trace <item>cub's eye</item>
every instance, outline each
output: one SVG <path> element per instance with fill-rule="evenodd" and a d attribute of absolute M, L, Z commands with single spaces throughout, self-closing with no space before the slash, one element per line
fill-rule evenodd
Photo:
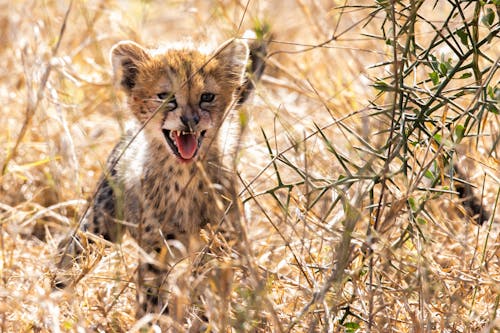
<path fill-rule="evenodd" d="M 170 92 L 160 92 L 162 93 L 158 93 L 157 96 L 160 100 L 164 100 L 168 98 L 170 99 L 168 100 L 174 100 L 175 102 L 175 95 Z"/>
<path fill-rule="evenodd" d="M 200 103 L 209 103 L 213 101 L 215 97 L 215 94 L 211 93 L 202 93 L 200 99 Z"/>
<path fill-rule="evenodd" d="M 162 92 L 157 94 L 158 99 L 159 99 L 163 101 L 167 101 L 168 105 L 171 111 L 177 107 L 177 104 L 176 99 L 174 94 L 170 92 Z"/>

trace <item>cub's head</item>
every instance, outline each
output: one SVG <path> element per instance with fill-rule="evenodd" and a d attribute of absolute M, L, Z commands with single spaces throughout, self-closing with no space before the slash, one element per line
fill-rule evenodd
<path fill-rule="evenodd" d="M 181 161 L 188 162 L 194 160 L 204 148 L 204 138 L 214 136 L 222 121 L 225 113 L 234 103 L 236 95 L 244 83 L 246 66 L 248 61 L 249 51 L 246 43 L 238 40 L 230 40 L 219 47 L 216 51 L 207 54 L 195 49 L 187 48 L 160 50 L 150 50 L 130 41 L 120 42 L 112 48 L 111 55 L 115 80 L 126 93 L 130 109 L 142 124 L 151 118 L 145 129 L 147 135 L 156 140 L 164 140 L 166 149 Z"/>

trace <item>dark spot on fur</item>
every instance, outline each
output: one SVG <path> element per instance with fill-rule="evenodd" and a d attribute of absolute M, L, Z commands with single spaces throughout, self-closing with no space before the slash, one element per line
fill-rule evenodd
<path fill-rule="evenodd" d="M 160 161 L 161 164 L 164 165 L 166 164 L 169 158 L 169 156 L 167 155 L 163 155 Z M 165 146 L 164 149 L 166 149 Z"/>
<path fill-rule="evenodd" d="M 209 223 L 209 219 L 207 218 L 203 218 L 202 217 L 201 222 L 200 226 L 202 227 L 204 227 Z"/>
<path fill-rule="evenodd" d="M 111 187 L 110 186 L 106 186 L 104 191 L 102 195 L 106 197 L 112 197 L 113 195 L 113 191 Z"/>
<path fill-rule="evenodd" d="M 144 289 L 145 295 L 145 301 L 141 306 L 144 313 L 148 313 L 150 311 L 154 311 L 157 309 L 155 309 L 159 304 L 160 299 L 159 296 L 159 288 L 153 287 L 148 287 Z"/>
<path fill-rule="evenodd" d="M 158 291 L 157 289 L 149 288 L 148 287 L 147 298 L 148 303 L 153 305 L 157 307 L 159 299 L 158 295 Z"/>
<path fill-rule="evenodd" d="M 169 174 L 170 173 L 173 173 L 173 169 L 174 170 L 172 165 L 170 165 L 168 169 Z"/>
<path fill-rule="evenodd" d="M 105 212 L 111 216 L 115 215 L 114 214 L 115 204 L 113 198 L 110 198 L 104 202 L 104 208 Z"/>
<path fill-rule="evenodd" d="M 166 239 L 169 240 L 175 240 L 176 238 L 175 234 L 171 233 L 170 233 L 166 235 Z"/>
<path fill-rule="evenodd" d="M 174 186 L 175 190 L 175 192 L 177 192 L 178 193 L 180 189 L 179 186 L 178 182 L 175 182 Z"/>
<path fill-rule="evenodd" d="M 142 305 L 143 314 L 144 313 L 148 313 L 148 303 L 146 302 L 145 301 Z"/>
<path fill-rule="evenodd" d="M 179 220 L 175 220 L 177 221 L 173 221 L 175 222 L 173 223 L 176 228 L 177 232 L 177 234 L 182 234 L 180 235 L 186 234 L 186 232 L 183 227 L 179 222 Z"/>
<path fill-rule="evenodd" d="M 153 225 L 147 224 L 144 229 L 145 232 L 148 233 L 152 231 L 152 226 Z"/>
<path fill-rule="evenodd" d="M 116 237 L 113 238 L 108 232 L 103 232 L 105 233 L 99 233 L 99 235 L 100 235 L 107 241 L 115 241 Z"/>
<path fill-rule="evenodd" d="M 201 179 L 198 183 L 198 190 L 201 190 L 199 191 L 203 190 L 204 186 L 204 184 L 202 180 Z"/>
<path fill-rule="evenodd" d="M 145 268 L 146 270 L 155 274 L 160 274 L 164 271 L 157 266 L 153 264 L 149 263 L 148 262 L 145 266 Z"/>
<path fill-rule="evenodd" d="M 94 203 L 94 207 L 99 208 L 98 206 L 103 202 L 105 202 L 105 204 L 110 201 L 113 203 L 113 199 L 114 195 L 113 194 L 113 190 L 109 183 L 107 179 L 104 179 L 100 185 L 100 186 L 97 192 L 96 198 Z M 107 210 L 106 206 L 105 209 Z"/>
<path fill-rule="evenodd" d="M 91 229 L 89 231 L 94 234 L 98 235 L 102 234 L 101 233 L 100 225 L 98 224 L 93 224 L 91 227 Z"/>

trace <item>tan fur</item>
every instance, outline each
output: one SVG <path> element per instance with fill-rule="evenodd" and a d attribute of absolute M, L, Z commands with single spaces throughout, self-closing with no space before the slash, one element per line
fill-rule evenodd
<path fill-rule="evenodd" d="M 91 207 L 83 218 L 81 229 L 115 242 L 120 241 L 123 234 L 127 230 L 143 249 L 159 260 L 155 262 L 140 262 L 137 281 L 138 299 L 138 316 L 151 312 L 162 312 L 167 302 L 163 291 L 166 269 L 162 264 L 164 253 L 169 253 L 170 260 L 181 257 L 193 251 L 192 240 L 199 238 L 200 229 L 209 224 L 216 226 L 238 218 L 238 211 L 232 201 L 235 196 L 234 176 L 223 166 L 217 141 L 218 132 L 226 113 L 237 103 L 243 103 L 254 85 L 248 83 L 250 73 L 246 73 L 249 54 L 255 64 L 260 63 L 260 71 L 255 79 L 262 73 L 262 45 L 258 44 L 259 56 L 255 56 L 244 41 L 229 40 L 212 53 L 206 54 L 192 48 L 157 50 L 148 50 L 133 42 L 120 42 L 110 51 L 116 84 L 126 93 L 128 105 L 134 116 L 132 131 L 115 147 L 108 160 L 108 170 L 101 180 Z M 70 244 L 72 250 L 68 251 L 66 242 L 60 248 L 65 250 L 61 260 L 62 266 L 68 266 L 73 255 L 81 253 L 78 249 L 80 239 L 77 235 Z M 194 137 L 200 145 L 191 158 L 194 145 L 182 142 L 194 142 Z M 175 242 L 176 246 L 169 248 Z"/>

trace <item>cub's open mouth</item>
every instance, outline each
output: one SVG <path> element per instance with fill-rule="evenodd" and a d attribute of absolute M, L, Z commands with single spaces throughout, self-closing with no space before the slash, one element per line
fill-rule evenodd
<path fill-rule="evenodd" d="M 168 144 L 176 156 L 180 159 L 184 161 L 189 161 L 193 159 L 196 155 L 203 139 L 206 131 L 196 132 L 186 132 L 173 130 L 161 129 Z"/>

